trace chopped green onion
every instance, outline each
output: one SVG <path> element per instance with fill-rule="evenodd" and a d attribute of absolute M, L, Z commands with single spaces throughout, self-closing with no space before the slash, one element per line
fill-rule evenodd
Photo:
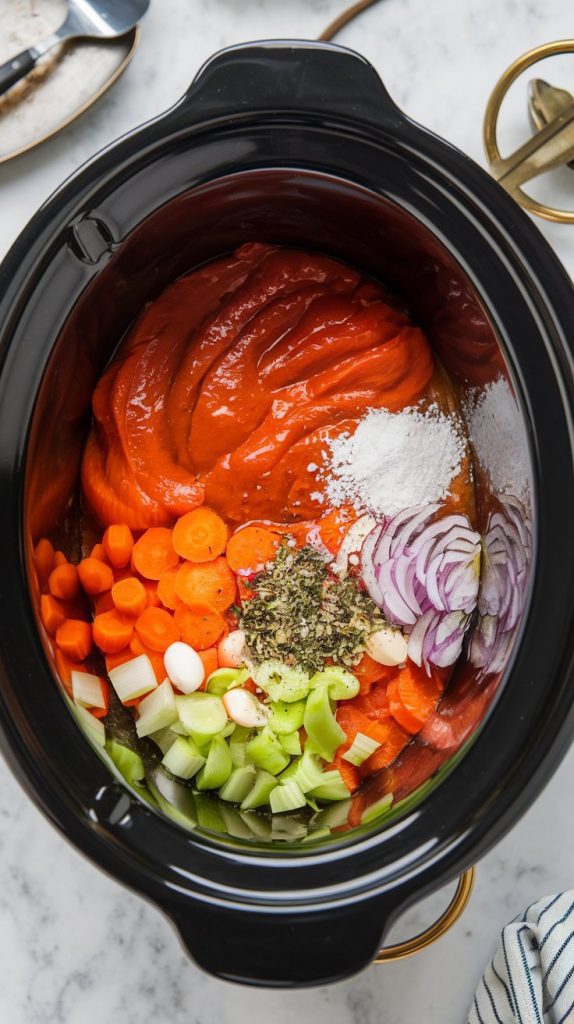
<path fill-rule="evenodd" d="M 270 727 L 275 734 L 279 735 L 291 733 L 297 730 L 303 725 L 305 710 L 305 700 L 290 703 L 283 701 L 272 702 L 270 708 L 272 713 L 269 723 Z"/>
<path fill-rule="evenodd" d="M 286 767 L 289 761 L 289 755 L 285 753 L 278 739 L 269 728 L 265 727 L 247 744 L 246 753 L 247 759 L 258 767 L 276 775 Z"/>
<path fill-rule="evenodd" d="M 140 738 L 151 734 L 172 724 L 177 718 L 177 712 L 174 694 L 170 681 L 166 678 L 163 683 L 142 700 L 139 705 L 136 723 L 136 732 Z"/>
<path fill-rule="evenodd" d="M 291 703 L 304 699 L 309 691 L 309 676 L 301 670 L 290 667 L 278 661 L 264 661 L 255 673 L 255 679 L 258 685 L 270 696 L 272 701 L 277 702 L 281 701 Z"/>
<path fill-rule="evenodd" d="M 207 680 L 206 687 L 206 691 L 220 696 L 230 688 L 242 685 L 249 677 L 249 671 L 246 669 L 224 668 L 219 668 L 210 674 Z"/>
<path fill-rule="evenodd" d="M 211 742 L 208 753 L 206 763 L 197 776 L 195 784 L 199 790 L 218 789 L 229 779 L 233 767 L 228 745 L 221 737 L 215 736 Z"/>
<path fill-rule="evenodd" d="M 90 740 L 96 745 L 104 747 L 106 740 L 106 731 L 103 722 L 95 717 L 81 705 L 74 705 L 74 713 L 80 727 L 89 740 Z"/>
<path fill-rule="evenodd" d="M 142 759 L 139 754 L 123 744 L 112 738 L 106 740 L 105 748 L 116 767 L 120 773 L 130 785 L 134 785 L 140 782 L 145 776 L 145 769 Z"/>
<path fill-rule="evenodd" d="M 254 784 L 250 792 L 244 799 L 241 804 L 241 810 L 253 809 L 268 804 L 271 791 L 278 785 L 277 780 L 272 774 L 260 768 L 257 772 Z"/>
<path fill-rule="evenodd" d="M 310 687 L 315 688 L 323 685 L 327 686 L 330 698 L 334 700 L 350 699 L 354 697 L 359 693 L 360 687 L 359 679 L 350 672 L 338 666 L 331 666 L 313 675 L 310 680 Z"/>
<path fill-rule="evenodd" d="M 367 824 L 373 822 L 383 816 L 388 811 L 389 811 L 393 803 L 393 794 L 389 793 L 373 803 L 363 811 L 361 818 L 361 824 Z"/>
<path fill-rule="evenodd" d="M 241 803 L 252 790 L 256 775 L 256 767 L 252 764 L 247 764 L 241 767 L 236 767 L 232 772 L 228 780 L 220 790 L 219 795 L 223 800 L 235 803 Z"/>
<path fill-rule="evenodd" d="M 176 697 L 176 708 L 181 722 L 189 734 L 199 743 L 218 733 L 225 728 L 228 720 L 225 708 L 219 696 L 203 692 L 195 692 L 191 694 Z"/>
<path fill-rule="evenodd" d="M 323 685 L 311 690 L 307 699 L 304 720 L 304 727 L 314 747 L 325 760 L 331 761 L 338 747 L 345 742 L 346 737 L 344 732 L 337 722 L 331 709 L 328 686 Z"/>
<path fill-rule="evenodd" d="M 206 761 L 193 741 L 179 736 L 163 757 L 162 765 L 175 776 L 188 781 L 202 768 Z"/>
<path fill-rule="evenodd" d="M 345 784 L 339 770 L 333 770 L 324 773 L 322 784 L 313 789 L 311 795 L 317 799 L 333 801 L 349 799 L 349 791 Z"/>
<path fill-rule="evenodd" d="M 304 795 L 297 784 L 294 780 L 290 780 L 275 787 L 270 794 L 270 804 L 272 813 L 280 813 L 297 809 L 305 806 L 306 800 Z"/>
<path fill-rule="evenodd" d="M 362 733 L 358 732 L 349 750 L 343 755 L 343 759 L 356 766 L 360 766 L 367 759 L 381 746 L 380 742 L 369 737 Z"/>
<path fill-rule="evenodd" d="M 296 756 L 301 754 L 302 751 L 300 737 L 298 730 L 290 733 L 279 735 L 279 740 L 282 747 L 287 754 Z"/>

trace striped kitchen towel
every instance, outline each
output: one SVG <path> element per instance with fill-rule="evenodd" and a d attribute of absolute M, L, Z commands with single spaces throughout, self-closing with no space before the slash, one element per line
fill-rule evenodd
<path fill-rule="evenodd" d="M 574 1024 L 574 890 L 543 898 L 532 904 L 525 913 L 503 929 L 501 945 L 485 972 L 478 987 L 468 1019 L 468 1024 L 565 1024 Z"/>

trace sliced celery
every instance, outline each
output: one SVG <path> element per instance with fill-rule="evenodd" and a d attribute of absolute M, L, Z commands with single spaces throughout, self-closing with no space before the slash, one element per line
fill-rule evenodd
<path fill-rule="evenodd" d="M 271 791 L 277 786 L 277 779 L 271 774 L 263 769 L 259 769 L 256 774 L 255 781 L 251 790 L 241 803 L 241 810 L 253 809 L 268 804 Z"/>
<path fill-rule="evenodd" d="M 207 680 L 206 687 L 206 691 L 220 696 L 224 693 L 231 687 L 240 686 L 249 678 L 249 671 L 246 669 L 220 668 L 211 673 Z"/>
<path fill-rule="evenodd" d="M 234 766 L 239 767 L 243 766 L 246 762 L 246 752 L 247 740 L 253 730 L 240 726 L 236 726 L 230 738 L 229 745 L 231 755 Z"/>
<path fill-rule="evenodd" d="M 111 670 L 108 674 L 119 700 L 123 702 L 137 698 L 155 689 L 158 685 L 153 667 L 149 658 L 145 653 L 133 658 Z"/>
<path fill-rule="evenodd" d="M 176 740 L 179 734 L 173 729 L 173 726 L 169 726 L 152 733 L 149 738 L 160 748 L 163 755 L 167 753 L 171 746 Z"/>
<path fill-rule="evenodd" d="M 293 776 L 303 793 L 307 793 L 316 788 L 321 783 L 324 778 L 324 774 L 321 763 L 318 757 L 305 748 L 303 755 L 294 762 L 296 765 L 296 770 Z"/>
<path fill-rule="evenodd" d="M 145 775 L 145 770 L 143 762 L 139 754 L 112 738 L 106 740 L 105 748 L 116 767 L 120 773 L 131 786 L 141 782 Z"/>
<path fill-rule="evenodd" d="M 343 759 L 356 766 L 360 766 L 367 759 L 381 746 L 381 742 L 373 739 L 358 731 L 350 748 L 343 755 Z"/>
<path fill-rule="evenodd" d="M 154 690 L 140 702 L 138 710 L 138 717 L 136 721 L 136 732 L 140 738 L 151 734 L 172 724 L 177 718 L 177 713 L 174 694 L 170 681 L 166 679 L 161 685 Z"/>
<path fill-rule="evenodd" d="M 331 709 L 328 685 L 323 685 L 311 690 L 307 699 L 304 720 L 304 727 L 314 747 L 325 760 L 331 761 L 337 748 L 345 741 L 345 733 L 337 722 Z"/>
<path fill-rule="evenodd" d="M 252 764 L 247 764 L 241 767 L 236 767 L 232 772 L 228 780 L 219 791 L 219 795 L 223 800 L 235 803 L 241 803 L 252 790 L 256 775 L 256 767 Z"/>
<path fill-rule="evenodd" d="M 361 818 L 361 824 L 366 824 L 371 823 L 384 816 L 390 809 L 393 803 L 393 794 L 387 794 L 372 804 L 363 811 Z"/>
<path fill-rule="evenodd" d="M 282 701 L 272 702 L 270 708 L 272 713 L 270 718 L 269 725 L 273 732 L 278 735 L 288 734 L 297 730 L 303 725 L 305 710 L 305 701 L 301 700 L 293 703 Z"/>
<path fill-rule="evenodd" d="M 295 756 L 300 755 L 302 751 L 300 738 L 298 730 L 290 733 L 279 735 L 279 740 L 282 747 L 287 754 Z"/>
<path fill-rule="evenodd" d="M 289 755 L 285 753 L 279 741 L 269 727 L 265 727 L 247 744 L 246 753 L 247 760 L 252 762 L 258 767 L 276 775 L 286 767 L 289 761 Z"/>
<path fill-rule="evenodd" d="M 301 670 L 295 669 L 278 661 L 267 661 L 262 663 L 255 675 L 257 684 L 270 696 L 272 701 L 277 702 L 281 701 L 291 703 L 304 699 L 309 691 L 309 676 Z"/>
<path fill-rule="evenodd" d="M 326 685 L 329 691 L 329 696 L 334 700 L 350 699 L 354 697 L 359 693 L 360 687 L 359 681 L 352 673 L 347 670 L 337 666 L 333 666 L 327 668 L 311 677 L 310 682 L 310 687 L 315 688 L 319 686 Z"/>
<path fill-rule="evenodd" d="M 294 780 L 289 780 L 279 785 L 272 790 L 270 794 L 270 802 L 271 810 L 274 814 L 294 810 L 305 806 L 306 802 L 306 798 Z"/>
<path fill-rule="evenodd" d="M 74 705 L 74 713 L 80 727 L 89 740 L 99 747 L 105 747 L 106 737 L 106 732 L 105 727 L 102 721 L 94 717 L 90 712 L 80 705 Z"/>
<path fill-rule="evenodd" d="M 227 781 L 231 774 L 233 767 L 228 745 L 222 737 L 215 736 L 211 742 L 206 762 L 196 778 L 196 785 L 199 790 L 218 789 Z"/>
<path fill-rule="evenodd" d="M 220 732 L 227 725 L 227 714 L 224 706 L 219 696 L 203 692 L 196 692 L 176 697 L 176 706 L 180 721 L 189 734 L 199 743 Z"/>
<path fill-rule="evenodd" d="M 345 800 L 349 798 L 349 791 L 346 786 L 340 773 L 338 770 L 334 770 L 323 773 L 323 780 L 320 785 L 313 789 L 311 793 L 312 797 L 323 800 L 335 801 L 340 800 Z"/>
<path fill-rule="evenodd" d="M 193 741 L 179 736 L 163 757 L 162 765 L 175 776 L 188 781 L 202 768 L 206 761 Z"/>
<path fill-rule="evenodd" d="M 219 734 L 224 738 L 230 737 L 234 732 L 237 727 L 235 722 L 229 721 L 220 732 Z"/>

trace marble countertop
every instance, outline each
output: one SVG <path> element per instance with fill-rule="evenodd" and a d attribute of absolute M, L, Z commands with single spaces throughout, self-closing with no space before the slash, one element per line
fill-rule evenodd
<path fill-rule="evenodd" d="M 324 989 L 279 993 L 241 989 L 206 977 L 187 960 L 169 923 L 153 908 L 92 867 L 48 825 L 20 789 L 3 762 L 0 767 L 0 1019 L 15 1024 L 87 1024 L 118 1019 L 124 1024 L 238 1024 L 295 1024 L 312 1019 L 318 1024 L 462 1024 L 485 961 L 493 952 L 501 926 L 538 896 L 574 886 L 572 859 L 574 829 L 568 795 L 574 785 L 574 756 L 571 752 L 544 793 L 511 833 L 479 865 L 475 893 L 464 917 L 446 938 L 415 958 L 388 967 L 372 967 L 353 980 Z M 572 36 L 571 0 L 399 0 L 383 0 L 337 38 L 366 55 L 380 72 L 392 96 L 404 110 L 483 163 L 480 132 L 482 114 L 490 90 L 501 71 L 519 54 L 540 42 Z M 154 1 L 143 25 L 141 49 L 123 78 L 82 120 L 33 153 L 0 167 L 0 257 L 42 201 L 85 160 L 122 133 L 162 111 L 179 97 L 202 62 L 217 48 L 250 39 L 292 36 L 314 38 L 345 5 L 345 0 L 183 0 Z M 440 912 L 450 894 L 443 890 L 412 909 L 394 929 L 394 937 L 413 934 Z M 520 141 L 527 130 L 524 84 L 517 86 L 503 127 L 508 144 Z M 574 229 L 538 223 L 570 271 L 574 274 Z M 574 57 L 544 75 L 574 91 Z M 563 170 L 548 187 L 573 205 L 571 170 Z M 12 0 L 0 0 L 0 27 L 9 16 Z M 25 0 L 33 11 L 54 0 Z M 554 839 L 559 821 L 561 842 Z"/>

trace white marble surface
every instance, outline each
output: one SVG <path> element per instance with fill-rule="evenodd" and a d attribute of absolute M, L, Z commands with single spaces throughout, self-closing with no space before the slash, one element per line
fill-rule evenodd
<path fill-rule="evenodd" d="M 500 927 L 537 896 L 574 885 L 573 857 L 574 829 L 569 797 L 574 783 L 574 755 L 570 754 L 541 798 L 504 841 L 480 863 L 476 891 L 467 913 L 449 936 L 417 958 L 384 968 L 373 967 L 352 981 L 326 989 L 287 993 L 242 990 L 203 976 L 183 955 L 175 933 L 158 912 L 94 869 L 44 821 L 0 762 L 0 1020 L 16 1024 L 89 1024 L 117 1019 L 124 1024 L 237 1024 L 294 1024 L 312 1019 L 318 1024 L 461 1024 L 484 963 L 493 950 Z M 383 0 L 338 39 L 364 53 L 380 71 L 392 96 L 406 111 L 482 161 L 480 127 L 485 101 L 498 74 L 520 53 L 538 43 L 572 35 L 572 0 Z M 313 38 L 346 3 L 341 0 L 152 0 L 139 54 L 122 80 L 88 115 L 42 149 L 0 168 L 0 256 L 49 192 L 86 159 L 117 136 L 168 106 L 182 93 L 199 64 L 219 47 L 254 38 L 289 36 Z M 517 87 L 504 127 L 505 141 L 519 141 L 527 129 L 523 85 Z M 570 270 L 574 274 L 574 229 L 542 224 L 542 229 Z M 429 921 L 447 899 L 442 892 L 411 911 L 397 929 L 405 936 Z M 574 176 L 563 170 L 545 195 L 560 193 L 574 205 Z M 573 56 L 544 75 L 574 90 Z M 13 1 L 4 0 L 1 7 L 0 33 Z M 53 0 L 28 0 L 32 13 Z"/>

